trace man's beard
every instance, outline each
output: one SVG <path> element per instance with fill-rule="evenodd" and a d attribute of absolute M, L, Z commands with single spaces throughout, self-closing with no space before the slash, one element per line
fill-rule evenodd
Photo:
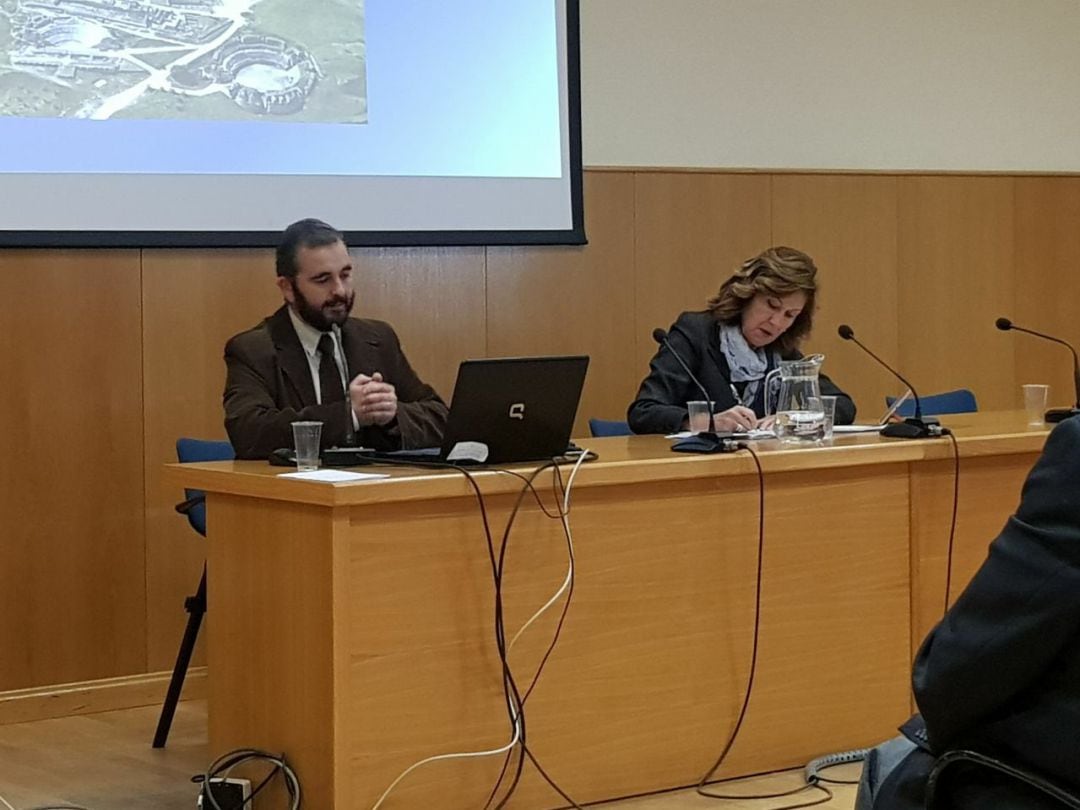
<path fill-rule="evenodd" d="M 313 306 L 303 295 L 295 281 L 290 281 L 294 295 L 293 306 L 299 316 L 306 322 L 320 331 L 330 331 L 333 325 L 342 326 L 351 312 L 354 303 L 355 295 L 354 291 L 345 296 L 335 296 L 329 299 L 320 307 Z M 345 304 L 344 309 L 339 312 L 330 312 L 330 308 L 339 303 Z"/>

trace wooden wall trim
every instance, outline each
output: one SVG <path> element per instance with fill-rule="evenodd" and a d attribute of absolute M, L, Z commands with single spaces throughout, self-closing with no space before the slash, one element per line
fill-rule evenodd
<path fill-rule="evenodd" d="M 11 691 L 0 693 L 0 725 L 28 722 L 39 720 L 162 704 L 172 673 L 168 671 Z M 191 667 L 186 678 L 181 700 L 202 699 L 206 697 L 206 667 Z M 154 729 L 147 728 L 148 745 Z"/>
<path fill-rule="evenodd" d="M 958 177 L 1080 177 L 1080 172 L 1070 171 L 1020 171 L 926 170 L 886 169 L 875 170 L 867 169 L 831 169 L 789 168 L 767 169 L 746 167 L 642 166 L 597 165 L 585 167 L 586 172 L 645 174 L 661 173 L 668 174 L 748 174 L 778 176 L 793 175 L 832 176 L 873 176 Z"/>

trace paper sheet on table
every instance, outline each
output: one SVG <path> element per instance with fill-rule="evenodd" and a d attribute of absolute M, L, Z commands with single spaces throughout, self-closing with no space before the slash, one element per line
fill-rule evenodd
<path fill-rule="evenodd" d="M 731 438 L 755 440 L 762 439 L 772 439 L 776 438 L 775 430 L 767 429 L 757 429 L 746 432 L 735 432 L 731 434 Z M 672 439 L 684 439 L 696 435 L 694 432 L 688 431 L 681 432 L 667 435 L 665 438 Z"/>
<path fill-rule="evenodd" d="M 389 474 L 373 473 L 362 473 L 331 469 L 322 469 L 313 471 L 282 473 L 277 476 L 280 477 L 310 481 L 316 481 L 333 483 L 366 480 L 372 480 L 388 478 Z"/>
<path fill-rule="evenodd" d="M 833 430 L 834 434 L 876 433 L 881 431 L 885 425 L 834 425 Z"/>

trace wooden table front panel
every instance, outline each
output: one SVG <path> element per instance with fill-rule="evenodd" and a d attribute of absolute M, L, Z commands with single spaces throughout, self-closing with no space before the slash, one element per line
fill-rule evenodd
<path fill-rule="evenodd" d="M 1012 455 L 961 458 L 959 502 L 952 559 L 952 575 L 948 602 L 954 602 L 986 557 L 989 545 L 999 533 L 1019 502 L 1023 482 L 1038 457 L 1038 453 L 1017 453 Z M 948 561 L 948 543 L 954 496 L 955 465 L 953 461 L 929 461 L 911 465 L 912 617 L 913 656 L 924 638 L 941 618 L 945 608 Z"/>
<path fill-rule="evenodd" d="M 757 542 L 757 477 L 729 477 L 581 489 L 575 494 L 571 520 L 577 559 L 573 601 L 558 646 L 526 708 L 528 745 L 544 767 L 579 803 L 692 783 L 709 767 L 734 724 L 746 686 L 752 640 Z M 908 487 L 906 466 L 897 464 L 835 471 L 826 479 L 810 471 L 769 475 L 759 663 L 749 715 L 723 775 L 788 767 L 831 749 L 869 744 L 888 735 L 907 709 L 908 611 Z M 496 748 L 510 739 L 492 630 L 494 602 L 488 553 L 475 500 L 456 500 L 354 507 L 337 527 L 348 540 L 347 574 L 333 578 L 346 592 L 339 639 L 348 649 L 347 676 L 336 681 L 337 807 L 369 807 L 401 770 L 425 756 Z M 554 593 L 566 574 L 566 546 L 560 525 L 526 502 L 510 537 L 504 587 L 508 637 Z M 383 807 L 479 807 L 494 785 L 503 757 L 435 762 L 411 774 Z M 555 627 L 558 611 L 552 610 L 532 626 L 510 653 L 513 670 L 525 689 Z M 559 806 L 560 799 L 529 767 L 512 807 Z M 502 496 L 487 499 L 493 532 L 500 537 L 514 498 Z"/>
<path fill-rule="evenodd" d="M 182 471 L 182 483 L 210 489 L 210 710 L 212 751 L 253 744 L 287 752 L 304 781 L 305 804 L 337 810 L 369 807 L 403 769 L 426 756 L 496 748 L 511 738 L 494 642 L 491 567 L 476 501 L 455 477 L 436 474 L 344 487 L 281 481 L 252 461 L 201 465 Z M 758 502 L 757 476 L 748 456 L 675 459 L 660 439 L 599 439 L 602 462 L 581 468 L 571 516 L 577 560 L 575 593 L 560 642 L 526 708 L 528 746 L 553 778 L 580 803 L 691 784 L 711 765 L 733 727 L 746 686 L 753 631 Z M 745 724 L 721 777 L 799 765 L 815 755 L 886 739 L 910 711 L 910 654 L 941 612 L 952 490 L 951 448 L 943 441 L 920 444 L 851 436 L 830 447 L 795 452 L 766 444 L 760 451 L 767 472 L 764 571 L 758 669 Z M 963 458 L 952 595 L 959 593 L 1019 498 L 1020 484 L 1036 457 L 1045 433 L 1016 428 L 1014 413 L 967 416 L 956 424 Z M 561 527 L 526 499 L 510 537 L 504 586 L 507 635 L 511 636 L 554 592 L 566 575 L 566 546 Z M 502 764 L 502 756 L 435 762 L 409 774 L 383 808 L 482 806 Z M 509 654 L 513 671 L 525 689 L 554 629 L 559 609 L 552 609 L 531 627 Z M 501 538 L 518 484 L 508 477 L 486 472 L 480 475 L 495 541 Z M 528 767 L 511 807 L 557 807 L 564 802 Z M 537 480 L 550 507 L 550 478 Z"/>

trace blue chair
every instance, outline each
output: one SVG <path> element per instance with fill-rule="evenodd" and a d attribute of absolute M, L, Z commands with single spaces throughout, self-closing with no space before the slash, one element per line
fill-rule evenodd
<path fill-rule="evenodd" d="M 610 420 L 595 418 L 589 418 L 589 424 L 590 432 L 592 437 L 602 437 L 631 435 L 632 433 L 627 422 L 618 420 Z"/>
<path fill-rule="evenodd" d="M 922 413 L 927 416 L 976 412 L 978 408 L 975 396 L 969 389 L 958 389 L 922 397 L 921 396 Z M 896 410 L 896 415 L 904 418 L 913 417 L 915 413 L 915 407 L 914 400 L 910 398 Z M 891 407 L 896 397 L 886 397 L 886 406 Z"/>
<path fill-rule="evenodd" d="M 189 616 L 153 741 L 153 748 L 161 748 L 165 746 L 197 639 L 203 616 L 206 611 L 206 569 L 205 564 L 195 596 L 186 597 L 184 605 Z M 232 460 L 236 457 L 230 442 L 181 438 L 176 442 L 177 459 L 183 463 Z M 206 533 L 205 493 L 198 490 L 185 489 L 185 500 L 176 506 L 176 511 L 186 516 L 192 528 L 204 538 Z"/>

